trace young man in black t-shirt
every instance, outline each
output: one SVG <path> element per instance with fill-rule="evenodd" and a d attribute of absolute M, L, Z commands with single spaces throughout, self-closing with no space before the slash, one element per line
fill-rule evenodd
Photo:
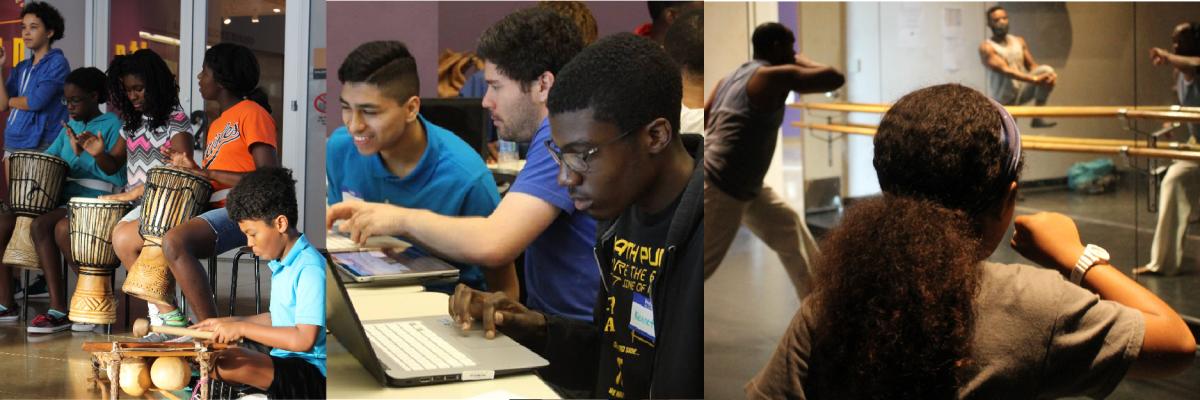
<path fill-rule="evenodd" d="M 584 210 L 600 221 L 594 251 L 601 272 L 602 284 L 591 324 L 531 311 L 501 294 L 480 292 L 460 285 L 451 301 L 451 315 L 464 326 L 481 319 L 488 337 L 497 329 L 547 358 L 552 365 L 541 373 L 550 382 L 566 388 L 591 390 L 594 397 L 625 398 L 702 398 L 703 282 L 703 169 L 696 166 L 702 150 L 698 137 L 683 138 L 677 133 L 681 96 L 681 76 L 662 48 L 649 40 L 625 33 L 604 38 L 584 50 L 560 71 L 549 99 L 552 140 L 533 144 L 538 151 L 549 151 L 560 165 L 559 184 L 566 187 L 577 209 Z"/>

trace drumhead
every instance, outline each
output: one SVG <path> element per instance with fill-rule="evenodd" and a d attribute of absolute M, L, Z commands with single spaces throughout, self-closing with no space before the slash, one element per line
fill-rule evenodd
<path fill-rule="evenodd" d="M 189 170 L 173 166 L 159 166 L 151 169 L 148 173 L 148 177 L 157 174 L 162 174 L 175 175 L 193 179 L 204 182 L 208 182 L 208 180 L 201 176 L 192 172 Z"/>
<path fill-rule="evenodd" d="M 26 158 L 37 159 L 52 162 L 66 166 L 67 164 L 64 160 L 56 156 L 48 155 L 44 153 L 31 151 L 15 151 L 10 153 L 9 158 Z"/>
<path fill-rule="evenodd" d="M 84 197 L 72 197 L 67 204 L 83 204 L 106 205 L 131 205 L 131 202 L 125 201 L 103 199 Z"/>

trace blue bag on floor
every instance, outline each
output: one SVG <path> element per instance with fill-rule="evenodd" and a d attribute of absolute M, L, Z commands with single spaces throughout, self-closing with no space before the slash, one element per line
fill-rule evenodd
<path fill-rule="evenodd" d="M 1113 189 L 1117 180 L 1114 163 L 1111 159 L 1105 158 L 1090 161 L 1075 163 L 1068 170 L 1067 185 L 1072 191 L 1091 194 L 1097 194 L 1106 192 Z"/>

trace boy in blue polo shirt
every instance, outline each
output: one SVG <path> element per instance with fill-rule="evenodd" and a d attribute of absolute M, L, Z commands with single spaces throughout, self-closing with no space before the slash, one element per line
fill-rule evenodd
<path fill-rule="evenodd" d="M 216 360 L 217 378 L 225 382 L 246 384 L 268 392 L 269 398 L 325 398 L 326 375 L 325 292 L 325 262 L 323 257 L 295 227 L 299 217 L 294 182 L 289 169 L 264 167 L 245 175 L 229 194 L 226 207 L 232 220 L 236 221 L 247 238 L 247 244 L 258 258 L 268 259 L 272 275 L 269 312 L 250 317 L 209 318 L 191 328 L 214 332 L 214 342 L 229 343 L 244 338 L 272 347 L 269 355 L 242 348 L 230 348 L 219 353 Z"/>
<path fill-rule="evenodd" d="M 499 194 L 494 179 L 479 155 L 453 133 L 420 117 L 419 84 L 415 60 L 403 43 L 396 41 L 376 41 L 362 44 L 348 55 L 338 71 L 338 78 L 344 85 L 340 94 L 344 127 L 336 129 L 327 142 L 328 204 L 359 201 L 387 203 L 428 210 L 441 214 L 461 216 L 485 216 L 491 214 L 499 202 Z M 517 286 L 515 270 L 510 262 L 506 264 L 481 266 L 456 263 L 460 270 L 460 282 L 476 288 L 488 288 L 516 295 Z M 430 290 L 452 292 L 453 285 L 431 285 Z M 413 241 L 419 248 L 428 248 L 422 243 Z"/>

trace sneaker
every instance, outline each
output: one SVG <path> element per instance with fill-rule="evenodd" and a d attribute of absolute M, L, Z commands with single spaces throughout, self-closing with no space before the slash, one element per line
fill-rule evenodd
<path fill-rule="evenodd" d="M 39 275 L 29 286 L 29 294 L 28 298 L 48 298 L 49 296 L 44 278 Z M 19 288 L 13 298 L 23 298 L 23 291 Z"/>
<path fill-rule="evenodd" d="M 10 307 L 1 312 L 0 313 L 0 322 L 13 322 L 18 320 L 20 316 L 20 313 L 16 306 Z"/>
<path fill-rule="evenodd" d="M 47 313 L 43 313 L 36 316 L 30 323 L 28 327 L 28 332 L 33 333 L 54 333 L 70 329 L 71 323 L 65 315 L 60 318 L 56 318 Z"/>
<path fill-rule="evenodd" d="M 74 332 L 93 332 L 97 325 L 96 324 L 77 322 L 73 322 L 70 329 Z"/>

